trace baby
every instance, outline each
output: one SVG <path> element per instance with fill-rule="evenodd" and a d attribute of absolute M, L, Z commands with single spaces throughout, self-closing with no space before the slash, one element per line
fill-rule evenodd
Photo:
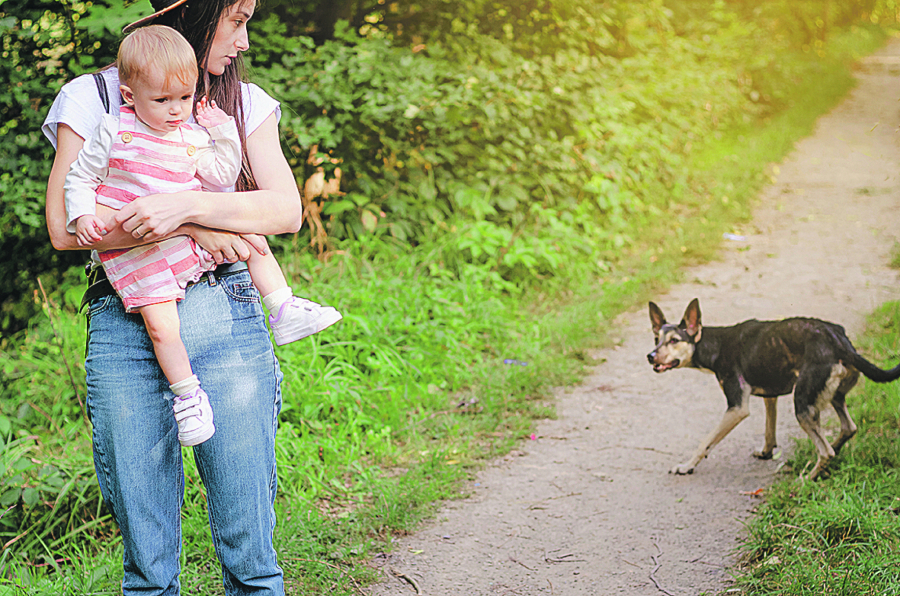
<path fill-rule="evenodd" d="M 201 189 L 204 182 L 220 187 L 233 187 L 241 170 L 241 145 L 235 120 L 203 97 L 197 105 L 196 121 L 205 128 L 190 123 L 198 74 L 195 53 L 187 41 L 172 28 L 153 25 L 134 30 L 120 45 L 117 62 L 124 104 L 117 119 L 106 114 L 67 174 L 65 189 L 68 231 L 75 234 L 80 246 L 91 246 L 102 238 L 113 213 L 139 196 Z M 191 447 L 207 440 L 216 432 L 209 400 L 194 372 L 181 337 L 176 303 L 184 298 L 186 286 L 217 266 L 211 255 L 187 236 L 178 236 L 133 248 L 99 252 L 99 258 L 107 276 L 128 311 L 141 313 L 160 366 L 175 396 L 173 406 L 180 444 Z M 338 322 L 342 317 L 337 310 L 294 296 L 272 252 L 252 250 L 246 265 L 269 313 L 269 320 L 277 346 L 299 340 Z"/>

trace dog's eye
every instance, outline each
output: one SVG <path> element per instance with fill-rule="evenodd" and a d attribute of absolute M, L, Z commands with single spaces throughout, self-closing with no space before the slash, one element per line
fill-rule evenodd
<path fill-rule="evenodd" d="M 673 344 L 678 343 L 679 339 L 676 337 L 674 337 L 670 339 L 668 343 Z"/>

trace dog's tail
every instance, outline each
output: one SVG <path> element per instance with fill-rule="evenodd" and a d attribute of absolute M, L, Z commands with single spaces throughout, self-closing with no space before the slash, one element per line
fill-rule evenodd
<path fill-rule="evenodd" d="M 888 370 L 884 370 L 873 364 L 857 353 L 853 357 L 852 365 L 869 379 L 878 383 L 886 383 L 891 382 L 900 378 L 900 364 Z"/>

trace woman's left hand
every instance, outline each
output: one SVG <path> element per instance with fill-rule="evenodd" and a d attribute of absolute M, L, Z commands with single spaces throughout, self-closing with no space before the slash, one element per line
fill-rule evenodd
<path fill-rule="evenodd" d="M 190 192 L 167 194 L 156 194 L 137 198 L 120 210 L 115 217 L 115 222 L 120 225 L 124 231 L 139 239 L 149 242 L 156 241 L 169 235 L 182 225 L 190 221 L 191 205 Z"/>

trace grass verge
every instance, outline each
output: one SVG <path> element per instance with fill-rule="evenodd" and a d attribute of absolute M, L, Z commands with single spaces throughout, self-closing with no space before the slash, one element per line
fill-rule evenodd
<path fill-rule="evenodd" d="M 766 500 L 747 526 L 747 536 L 740 548 L 745 572 L 736 581 L 745 593 L 757 595 L 883 595 L 900 593 L 900 441 L 900 384 L 880 385 L 867 380 L 850 394 L 852 413 L 859 427 L 858 433 L 845 447 L 829 469 L 828 477 L 812 484 L 793 477 L 777 484 L 767 491 Z M 860 351 L 874 356 L 873 361 L 884 368 L 895 366 L 900 356 L 900 302 L 891 302 L 882 306 L 870 317 L 866 336 L 859 343 Z M 797 470 L 816 457 L 810 442 L 802 439 L 787 464 Z"/>

